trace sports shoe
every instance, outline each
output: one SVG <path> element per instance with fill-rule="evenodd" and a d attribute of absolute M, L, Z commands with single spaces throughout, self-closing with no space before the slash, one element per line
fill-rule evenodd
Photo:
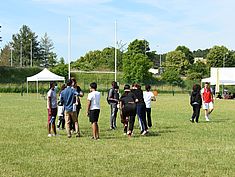
<path fill-rule="evenodd" d="M 146 135 L 147 133 L 147 131 L 142 131 L 144 132 L 140 135 Z"/>
<path fill-rule="evenodd" d="M 52 134 L 48 134 L 48 137 L 52 137 Z"/>
<path fill-rule="evenodd" d="M 209 116 L 205 116 L 205 118 L 207 122 L 210 121 L 208 117 Z"/>

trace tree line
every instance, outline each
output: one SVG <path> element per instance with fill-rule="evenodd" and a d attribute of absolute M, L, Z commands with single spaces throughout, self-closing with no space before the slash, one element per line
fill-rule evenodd
<path fill-rule="evenodd" d="M 118 43 L 118 48 L 116 49 L 117 55 L 117 70 L 123 72 L 124 77 L 124 81 L 130 83 L 134 82 L 143 83 L 149 82 L 152 78 L 152 75 L 147 71 L 151 68 L 159 69 L 161 75 L 161 79 L 171 84 L 181 85 L 183 81 L 182 78 L 185 77 L 192 80 L 199 80 L 209 75 L 210 67 L 235 67 L 235 52 L 223 46 L 215 46 L 209 49 L 202 50 L 200 49 L 192 51 L 186 46 L 179 46 L 173 51 L 162 54 L 150 49 L 150 45 L 148 41 L 135 39 L 125 49 L 125 44 Z M 5 66 L 9 66 L 11 65 L 17 67 L 27 67 L 31 65 L 31 58 L 33 58 L 33 66 L 44 67 L 49 67 L 53 72 L 67 77 L 68 70 L 63 58 L 57 59 L 57 55 L 53 51 L 54 47 L 52 41 L 46 33 L 39 41 L 37 36 L 28 26 L 23 25 L 19 32 L 12 36 L 12 41 L 10 42 L 1 49 L 0 58 L 1 56 L 0 65 Z M 96 50 L 87 52 L 84 56 L 82 56 L 75 61 L 71 62 L 72 69 L 88 71 L 100 70 L 105 71 L 114 71 L 114 67 L 115 47 L 107 47 L 102 50 Z M 195 58 L 199 57 L 205 60 L 195 62 Z"/>

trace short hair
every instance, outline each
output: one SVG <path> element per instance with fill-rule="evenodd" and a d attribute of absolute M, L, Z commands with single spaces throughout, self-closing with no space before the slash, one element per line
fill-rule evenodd
<path fill-rule="evenodd" d="M 71 86 L 72 84 L 72 80 L 70 79 L 68 79 L 66 84 L 68 85 L 66 86 Z"/>
<path fill-rule="evenodd" d="M 151 87 L 150 85 L 146 85 L 145 88 L 147 91 L 150 91 Z"/>
<path fill-rule="evenodd" d="M 93 82 L 90 84 L 90 88 L 95 89 L 96 91 L 97 87 L 97 83 Z"/>
<path fill-rule="evenodd" d="M 77 82 L 75 78 L 73 76 L 71 79 L 74 84 L 78 83 Z"/>
<path fill-rule="evenodd" d="M 209 82 L 206 82 L 204 83 L 209 85 Z"/>
<path fill-rule="evenodd" d="M 50 82 L 50 88 L 53 88 L 51 87 L 56 85 L 55 84 L 54 82 Z"/>
<path fill-rule="evenodd" d="M 118 85 L 116 81 L 114 81 L 112 82 L 112 86 L 115 90 L 116 89 Z"/>

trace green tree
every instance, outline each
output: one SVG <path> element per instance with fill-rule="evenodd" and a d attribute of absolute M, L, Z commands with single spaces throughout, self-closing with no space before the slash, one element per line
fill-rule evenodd
<path fill-rule="evenodd" d="M 187 70 L 189 66 L 189 63 L 186 57 L 185 58 L 185 54 L 181 51 L 170 51 L 172 52 L 168 52 L 166 56 L 166 61 L 164 62 L 164 66 L 165 70 L 173 69 L 178 71 L 181 75 L 185 75 Z"/>
<path fill-rule="evenodd" d="M 63 76 L 66 78 L 68 78 L 68 64 L 64 64 L 60 63 L 58 64 L 52 68 L 50 70 L 54 73 L 58 75 Z"/>
<path fill-rule="evenodd" d="M 199 57 L 206 58 L 207 54 L 209 53 L 210 49 L 207 49 L 203 50 L 199 49 L 195 51 L 193 51 L 193 56 L 195 57 Z"/>
<path fill-rule="evenodd" d="M 180 51 L 185 54 L 186 59 L 188 60 L 189 64 L 193 64 L 194 62 L 194 58 L 193 54 L 190 50 L 190 49 L 185 46 L 179 46 L 174 50 L 176 51 Z"/>
<path fill-rule="evenodd" d="M 140 83 L 144 83 L 148 82 L 151 78 L 151 73 L 147 71 L 153 66 L 151 65 L 153 65 L 146 55 L 139 53 L 140 54 L 127 55 L 129 54 L 124 54 L 123 61 L 123 67 L 124 79 L 127 83 L 131 83 L 135 82 Z"/>
<path fill-rule="evenodd" d="M 231 67 L 235 66 L 235 59 L 233 53 L 230 51 L 224 46 L 214 46 L 210 51 L 207 56 L 207 62 L 210 67 Z"/>
<path fill-rule="evenodd" d="M 168 82 L 170 85 L 174 85 L 181 86 L 183 85 L 183 81 L 180 76 L 179 70 L 178 70 L 174 68 L 170 68 L 164 72 L 161 76 L 161 80 Z"/>
<path fill-rule="evenodd" d="M 10 48 L 9 43 L 7 46 L 6 44 L 2 50 L 1 48 L 0 59 L 0 66 L 9 66 L 10 64 Z"/>
<path fill-rule="evenodd" d="M 208 65 L 207 65 L 204 63 L 199 61 L 195 63 L 194 63 L 187 72 L 187 78 L 191 80 L 200 80 L 205 77 L 209 76 L 209 69 Z"/>
<path fill-rule="evenodd" d="M 10 44 L 13 48 L 13 65 L 16 66 L 21 66 L 21 61 L 22 63 L 22 66 L 30 66 L 31 60 L 30 62 L 31 54 L 31 41 L 32 43 L 32 49 L 34 58 L 33 62 L 34 60 L 33 64 L 39 66 L 37 61 L 40 57 L 39 58 L 40 52 L 39 43 L 37 40 L 38 35 L 37 37 L 35 34 L 28 26 L 24 25 L 20 29 L 19 33 L 13 35 L 12 38 L 12 42 L 10 42 Z M 21 48 L 22 50 L 22 56 L 21 53 Z M 21 55 L 22 57 L 22 62 L 21 60 Z"/>
<path fill-rule="evenodd" d="M 42 38 L 41 37 L 40 44 L 41 59 L 42 58 L 40 65 L 44 67 L 51 67 L 55 66 L 56 62 L 57 62 L 56 59 L 57 56 L 56 55 L 53 51 L 54 47 L 54 45 L 52 41 L 47 34 L 46 32 Z"/>

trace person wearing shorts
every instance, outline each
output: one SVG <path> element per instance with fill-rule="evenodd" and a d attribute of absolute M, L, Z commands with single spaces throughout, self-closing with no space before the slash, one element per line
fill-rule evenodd
<path fill-rule="evenodd" d="M 56 134 L 56 130 L 55 121 L 57 113 L 57 98 L 55 89 L 55 85 L 54 82 L 51 82 L 50 85 L 50 89 L 47 94 L 47 102 L 48 118 L 48 137 L 55 136 Z M 53 129 L 54 134 L 51 134 L 51 129 Z"/>
<path fill-rule="evenodd" d="M 100 92 L 97 91 L 97 84 L 94 82 L 90 84 L 90 92 L 87 99 L 88 100 L 87 107 L 87 115 L 92 126 L 92 139 L 97 140 L 99 139 L 99 131 L 98 122 L 100 111 Z"/>
<path fill-rule="evenodd" d="M 208 82 L 206 82 L 204 86 L 205 87 L 201 89 L 202 103 L 203 103 L 202 106 L 205 111 L 205 117 L 206 121 L 210 121 L 209 118 L 210 115 L 214 109 L 213 100 L 213 95 Z"/>

